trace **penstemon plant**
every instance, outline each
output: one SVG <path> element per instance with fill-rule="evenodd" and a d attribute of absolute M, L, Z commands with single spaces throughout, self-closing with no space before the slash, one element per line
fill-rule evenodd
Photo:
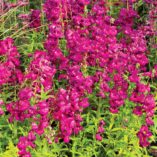
<path fill-rule="evenodd" d="M 132 0 L 117 2 L 98 0 L 45 0 L 38 9 L 35 5 L 31 11 L 30 9 L 34 1 L 25 1 L 3 2 L 0 20 L 2 21 L 0 36 L 0 110 L 1 120 L 4 126 L 0 127 L 0 136 L 3 140 L 7 139 L 0 151 L 6 151 L 1 156 L 10 155 L 13 150 L 18 150 L 17 156 L 24 157 L 56 156 L 79 157 L 85 156 L 90 157 L 118 156 L 147 157 L 151 155 L 156 148 L 152 146 L 157 138 L 156 133 L 156 87 L 157 69 L 155 49 L 156 34 L 157 34 L 155 21 L 157 4 L 155 1 L 141 0 L 140 1 Z M 8 124 L 8 129 L 7 134 L 12 134 L 15 139 L 7 135 L 10 138 L 1 137 L 1 133 Z M 12 27 L 7 21 L 12 22 L 13 20 L 16 27 Z M 8 144 L 8 150 L 4 150 Z"/>

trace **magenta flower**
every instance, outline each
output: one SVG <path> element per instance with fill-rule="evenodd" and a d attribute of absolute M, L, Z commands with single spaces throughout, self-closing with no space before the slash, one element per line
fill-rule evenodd
<path fill-rule="evenodd" d="M 30 22 L 29 26 L 32 28 L 37 28 L 41 26 L 41 21 L 40 17 L 41 15 L 41 11 L 39 10 L 32 10 L 30 16 L 30 21 L 28 22 Z"/>
<path fill-rule="evenodd" d="M 137 135 L 139 139 L 140 146 L 145 147 L 149 146 L 150 143 L 148 142 L 148 138 L 152 136 L 152 133 L 151 133 L 146 125 L 143 125 L 140 130 L 137 134 Z"/>
<path fill-rule="evenodd" d="M 96 134 L 95 138 L 97 139 L 95 140 L 102 141 L 102 136 L 100 134 Z"/>

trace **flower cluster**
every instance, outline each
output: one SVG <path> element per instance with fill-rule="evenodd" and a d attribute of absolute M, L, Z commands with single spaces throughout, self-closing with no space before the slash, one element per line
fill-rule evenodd
<path fill-rule="evenodd" d="M 148 138 L 152 136 L 152 133 L 149 131 L 148 126 L 144 125 L 143 125 L 140 130 L 137 134 L 138 138 L 139 136 L 140 141 L 140 145 L 145 147 L 149 146 L 150 143 L 148 142 Z"/>
<path fill-rule="evenodd" d="M 28 71 L 24 77 L 27 80 L 31 80 L 33 84 L 31 85 L 36 88 L 36 91 L 40 91 L 40 88 L 42 84 L 45 90 L 45 91 L 50 90 L 52 87 L 53 82 L 52 81 L 54 76 L 56 72 L 56 70 L 55 66 L 52 65 L 50 61 L 50 58 L 46 52 L 42 51 L 36 51 L 34 54 L 34 58 L 30 64 L 28 70 Z"/>
<path fill-rule="evenodd" d="M 100 120 L 98 129 L 96 135 L 96 140 L 101 141 L 102 141 L 102 137 L 101 134 L 103 134 L 105 130 L 104 129 L 105 122 L 102 120 Z"/>
<path fill-rule="evenodd" d="M 82 131 L 82 127 L 80 123 L 82 120 L 80 113 L 84 110 L 83 109 L 89 106 L 88 99 L 86 98 L 81 98 L 79 93 L 74 89 L 70 89 L 64 90 L 66 89 L 60 89 L 56 97 L 56 100 L 54 100 L 53 107 L 53 113 L 52 113 L 55 120 L 59 121 L 59 125 L 60 131 L 57 138 L 63 138 L 64 142 L 69 142 L 71 134 L 78 134 L 81 129 Z"/>
<path fill-rule="evenodd" d="M 44 133 L 44 129 L 48 126 L 48 121 L 49 121 L 48 117 L 49 111 L 49 102 L 47 102 L 47 98 L 41 97 L 39 96 L 43 93 L 41 92 L 46 92 L 52 88 L 52 84 L 53 84 L 52 80 L 56 70 L 55 70 L 54 66 L 52 66 L 48 56 L 46 52 L 40 51 L 36 51 L 34 54 L 33 59 L 28 68 L 26 73 L 23 76 L 23 80 L 21 84 L 21 86 L 27 86 L 25 87 L 20 89 L 18 93 L 18 101 L 9 103 L 6 108 L 10 115 L 9 121 L 11 122 L 14 120 L 23 121 L 26 119 L 30 119 L 31 125 L 32 126 L 30 132 L 34 136 L 36 134 L 40 135 Z M 21 137 L 18 144 L 19 152 L 21 156 L 25 154 L 25 155 L 29 154 L 26 150 L 26 148 L 33 145 L 34 148 L 35 144 L 31 143 L 34 142 L 35 138 L 33 138 L 33 141 L 28 137 Z"/>
<path fill-rule="evenodd" d="M 26 29 L 26 27 L 29 28 L 35 28 L 37 31 L 38 29 L 41 25 L 41 11 L 36 9 L 37 10 L 34 9 L 33 8 L 29 14 L 19 14 L 18 17 L 22 22 L 22 23 Z"/>
<path fill-rule="evenodd" d="M 41 15 L 41 11 L 39 10 L 32 10 L 30 16 L 30 26 L 29 24 L 30 28 L 37 28 L 41 26 L 41 21 L 40 17 Z"/>
<path fill-rule="evenodd" d="M 72 2 L 62 1 L 59 6 L 59 2 L 54 2 L 55 4 L 47 0 L 44 6 L 46 15 L 50 25 L 49 29 L 50 33 L 45 44 L 45 47 L 50 55 L 53 56 L 53 62 L 56 66 L 59 62 L 59 69 L 60 72 L 64 71 L 64 74 L 59 75 L 59 78 L 67 79 L 70 86 L 76 89 L 82 96 L 86 93 L 92 93 L 95 83 L 100 83 L 100 89 L 98 94 L 102 99 L 109 95 L 110 111 L 113 113 L 118 113 L 121 106 L 125 105 L 125 101 L 128 97 L 129 82 L 135 83 L 136 88 L 131 94 L 130 101 L 133 101 L 137 105 L 133 111 L 136 115 L 142 116 L 145 111 L 146 116 L 145 118 L 147 126 L 153 125 L 152 117 L 153 117 L 155 110 L 155 101 L 148 85 L 143 84 L 140 77 L 141 73 L 148 75 L 147 66 L 149 61 L 147 55 L 148 51 L 146 38 L 152 35 L 153 31 L 153 27 L 137 25 L 134 21 L 140 17 L 137 12 L 133 9 L 133 5 L 137 1 L 129 1 L 128 8 L 121 8 L 119 16 L 113 23 L 111 17 L 107 15 L 107 9 L 104 1 L 95 1 L 91 2 L 87 1 L 78 1 L 77 5 L 72 5 Z M 69 51 L 66 57 L 58 45 L 61 40 L 66 40 L 66 49 Z M 92 76 L 88 74 L 87 67 L 97 67 L 99 70 Z M 90 9 L 85 10 L 90 2 Z M 79 7 L 78 12 L 74 9 Z M 54 15 L 50 13 L 50 10 L 53 11 Z M 52 4 L 53 9 L 49 9 Z M 116 39 L 118 35 L 119 40 Z M 124 77 L 127 76 L 128 80 Z M 55 60 L 61 60 L 58 62 Z M 98 139 L 101 139 L 99 135 Z"/>
<path fill-rule="evenodd" d="M 6 107 L 8 112 L 10 113 L 10 117 L 9 120 L 11 123 L 14 119 L 16 120 L 23 121 L 27 118 L 29 118 L 33 116 L 32 110 L 30 102 L 30 99 L 33 95 L 33 93 L 30 88 L 23 88 L 25 89 L 21 89 L 19 92 L 19 100 L 16 102 L 12 102 L 6 105 L 8 106 Z"/>
<path fill-rule="evenodd" d="M 4 39 L 6 40 L 1 40 L 0 43 L 0 71 L 1 75 L 0 76 L 0 85 L 3 85 L 8 83 L 12 83 L 21 82 L 22 80 L 22 73 L 20 69 L 19 70 L 20 62 L 19 58 L 20 56 L 17 50 L 18 49 L 14 46 L 14 42 L 13 39 L 9 38 Z"/>
<path fill-rule="evenodd" d="M 20 151 L 19 152 L 19 156 L 22 157 L 31 157 L 30 151 L 29 153 L 27 150 L 27 148 L 28 146 L 32 148 L 35 148 L 35 146 L 34 142 L 36 138 L 36 137 L 33 132 L 29 132 L 28 136 L 27 137 L 23 137 L 25 136 L 20 137 L 19 142 L 17 146 Z"/>
<path fill-rule="evenodd" d="M 130 100 L 134 102 L 136 104 L 138 104 L 133 111 L 133 113 L 139 116 L 142 116 L 144 112 L 146 115 L 145 120 L 147 129 L 148 131 L 148 126 L 152 125 L 154 124 L 152 118 L 154 116 L 155 108 L 155 103 L 154 96 L 149 92 L 151 92 L 149 84 L 143 84 L 141 78 L 140 73 L 146 73 L 148 77 L 152 76 L 151 72 L 147 72 L 147 65 L 149 61 L 148 62 L 147 53 L 147 42 L 146 37 L 151 36 L 152 34 L 152 28 L 148 29 L 149 27 L 146 26 L 145 29 L 147 29 L 147 32 L 143 31 L 143 27 L 139 26 L 135 26 L 138 28 L 134 29 L 133 23 L 133 19 L 138 17 L 137 13 L 130 8 L 131 9 L 127 10 L 123 9 L 120 13 L 120 17 L 115 23 L 121 26 L 120 30 L 124 35 L 123 39 L 121 37 L 121 42 L 123 46 L 124 51 L 127 55 L 127 65 L 126 69 L 129 73 L 129 81 L 135 83 L 136 87 L 131 95 Z M 141 135 L 139 135 L 140 145 L 144 147 L 149 145 L 147 145 L 143 140 Z M 149 134 L 148 138 L 152 135 L 150 134 Z M 142 129 L 144 127 L 141 127 L 141 131 Z M 127 20 L 132 20 L 130 21 Z"/>
<path fill-rule="evenodd" d="M 133 91 L 131 98 L 130 96 L 130 100 L 138 104 L 142 104 L 142 106 L 136 106 L 134 110 L 133 111 L 136 115 L 141 116 L 143 113 L 144 111 L 146 114 L 146 124 L 149 126 L 154 124 L 152 119 L 150 119 L 154 116 L 155 108 L 155 101 L 153 95 L 149 94 L 150 90 L 150 89 L 149 85 L 142 84 L 138 84 L 138 85 L 134 92 Z"/>

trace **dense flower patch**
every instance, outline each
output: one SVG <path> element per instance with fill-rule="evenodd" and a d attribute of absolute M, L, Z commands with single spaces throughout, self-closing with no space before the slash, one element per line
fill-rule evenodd
<path fill-rule="evenodd" d="M 149 141 L 153 134 L 150 129 L 154 124 L 153 118 L 155 114 L 155 109 L 156 105 L 155 98 L 151 88 L 151 80 L 157 79 L 157 65 L 154 64 L 149 68 L 149 39 L 157 35 L 155 23 L 157 2 L 153 1 L 142 1 L 150 9 L 144 23 L 137 22 L 140 20 L 140 13 L 134 9 L 134 3 L 137 2 L 132 0 L 121 2 L 125 6 L 120 9 L 117 19 L 108 14 L 109 10 L 107 3 L 103 0 L 59 0 L 46 0 L 43 5 L 43 12 L 37 9 L 31 10 L 31 14 L 19 14 L 18 18 L 27 24 L 27 29 L 32 29 L 40 33 L 40 27 L 42 26 L 41 15 L 44 12 L 48 28 L 47 37 L 44 43 L 44 50 L 37 50 L 29 56 L 31 60 L 27 68 L 21 69 L 21 56 L 16 47 L 12 38 L 7 38 L 0 40 L 0 84 L 2 93 L 5 85 L 14 86 L 18 86 L 17 94 L 15 99 L 5 103 L 2 96 L 0 100 L 0 116 L 9 115 L 9 122 L 19 121 L 23 122 L 28 119 L 30 125 L 28 134 L 20 137 L 17 146 L 19 150 L 19 156 L 24 157 L 30 157 L 31 155 L 27 148 L 36 148 L 35 140 L 37 136 L 44 136 L 51 145 L 52 141 L 58 143 L 62 141 L 66 143 L 70 143 L 72 135 L 77 135 L 84 130 L 83 121 L 84 123 L 84 115 L 99 110 L 96 103 L 94 107 L 92 101 L 97 98 L 101 101 L 106 100 L 109 106 L 104 106 L 105 111 L 113 115 L 118 115 L 121 108 L 126 107 L 126 100 L 134 104 L 131 109 L 131 113 L 142 118 L 142 125 L 136 132 L 139 139 L 139 146 L 146 147 L 150 145 Z M 108 125 L 107 121 L 108 117 L 100 116 L 94 137 L 98 141 L 102 141 L 105 136 L 105 132 Z M 53 137 L 54 141 L 47 137 L 45 130 L 50 127 L 55 130 Z M 12 4 L 12 7 L 28 5 L 28 2 L 17 2 L 20 4 Z M 7 8 L 9 4 L 7 3 L 3 5 Z M 54 129 L 52 124 L 54 122 Z M 155 44 L 150 46 L 156 46 Z"/>

